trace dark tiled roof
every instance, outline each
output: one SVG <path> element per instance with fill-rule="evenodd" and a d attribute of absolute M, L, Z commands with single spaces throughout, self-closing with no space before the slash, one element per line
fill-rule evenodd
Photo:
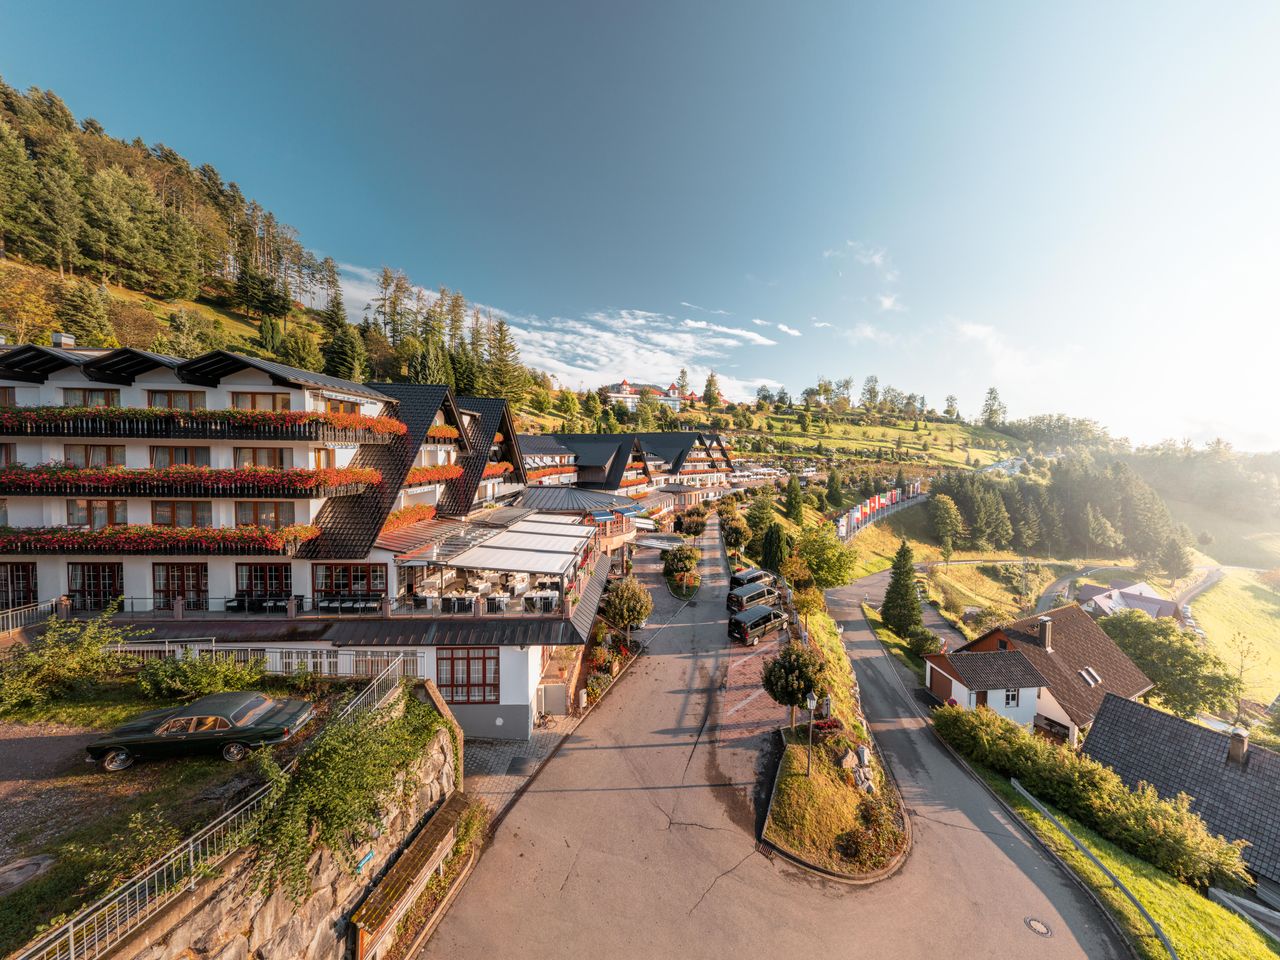
<path fill-rule="evenodd" d="M 496 434 L 502 433 L 511 453 L 511 462 L 514 468 L 513 478 L 521 482 L 527 481 L 519 444 L 515 436 L 507 401 L 497 398 L 458 397 L 458 406 L 473 416 L 468 433 L 471 450 L 459 456 L 457 462 L 464 470 L 461 476 L 448 482 L 437 506 L 439 514 L 450 516 L 465 516 L 472 508 L 485 468 L 489 463 L 489 452 Z"/>
<path fill-rule="evenodd" d="M 1131 699 L 1151 688 L 1151 682 L 1080 606 L 1072 604 L 1017 620 L 996 629 L 961 649 L 966 650 L 991 638 L 1003 636 L 1014 643 L 1047 681 L 1046 685 L 1059 704 L 1077 726 L 1085 726 L 1092 722 L 1107 692 Z M 1041 633 L 1041 616 L 1051 617 L 1053 622 L 1051 637 L 1052 652 L 1045 651 Z M 1101 681 L 1092 687 L 1079 672 L 1087 667 L 1096 672 Z"/>
<path fill-rule="evenodd" d="M 1023 654 L 1016 650 L 961 652 L 931 655 L 929 659 L 959 680 L 967 688 L 975 691 L 1038 687 L 1047 686 L 1047 681 Z"/>
<path fill-rule="evenodd" d="M 1130 788 L 1146 781 L 1164 798 L 1174 798 L 1180 791 L 1192 797 L 1192 809 L 1201 816 L 1211 831 L 1230 840 L 1243 839 L 1250 842 L 1243 855 L 1252 873 L 1280 883 L 1280 754 L 1251 745 L 1241 766 L 1227 761 L 1230 735 L 1203 727 L 1123 698 L 1108 694 L 1104 700 L 1084 744 L 1084 753 L 1113 769 Z"/>
<path fill-rule="evenodd" d="M 674 472 L 680 471 L 685 459 L 695 444 L 701 440 L 701 434 L 691 431 L 672 431 L 668 432 L 640 433 L 635 434 L 645 452 L 655 454 L 671 465 L 670 469 Z"/>
<path fill-rule="evenodd" d="M 595 567 L 590 578 L 583 587 L 579 601 L 571 616 L 571 621 L 575 629 L 584 642 L 588 637 L 606 584 L 611 562 L 607 555 L 602 555 L 597 558 Z"/>
<path fill-rule="evenodd" d="M 573 451 L 564 445 L 553 435 L 537 434 L 519 434 L 519 442 L 522 453 L 526 456 L 555 456 L 560 457 L 573 455 Z"/>
<path fill-rule="evenodd" d="M 606 489 L 617 489 L 630 461 L 635 442 L 632 436 L 627 434 L 557 434 L 556 439 L 576 454 L 576 464 L 580 469 L 578 484 Z M 582 479 L 581 472 L 582 468 L 597 468 L 606 470 L 604 479 L 600 481 L 587 481 Z"/>
<path fill-rule="evenodd" d="M 443 386 L 399 383 L 378 385 L 396 402 L 395 416 L 407 425 L 407 431 L 386 444 L 362 444 L 352 460 L 352 467 L 370 467 L 381 471 L 382 482 L 364 493 L 327 499 L 314 521 L 322 530 L 321 535 L 300 547 L 298 556 L 307 559 L 364 559 L 373 546 L 435 417 L 443 405 L 453 406 L 449 388 Z"/>
<path fill-rule="evenodd" d="M 618 496 L 601 491 L 561 485 L 557 486 L 535 486 L 526 488 L 520 495 L 517 502 L 520 506 L 553 513 L 586 513 L 598 510 L 615 510 L 632 507 L 636 504 L 630 498 Z"/>
<path fill-rule="evenodd" d="M 341 392 L 378 400 L 388 400 L 389 396 L 369 385 L 360 384 L 323 374 L 292 367 L 272 361 L 242 355 L 223 350 L 215 350 L 179 364 L 177 369 L 180 379 L 190 378 L 197 382 L 218 382 L 221 378 L 244 369 L 255 369 L 267 374 L 273 381 L 296 386 L 326 388 Z"/>

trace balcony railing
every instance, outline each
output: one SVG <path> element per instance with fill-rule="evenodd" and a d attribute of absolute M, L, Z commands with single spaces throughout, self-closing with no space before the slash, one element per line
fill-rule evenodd
<path fill-rule="evenodd" d="M 124 439 L 263 440 L 354 444 L 387 443 L 405 431 L 404 424 L 392 418 L 315 412 L 214 410 L 200 411 L 179 411 L 155 408 L 93 408 L 17 407 L 0 410 L 0 436 L 73 437 Z"/>
<path fill-rule="evenodd" d="M 286 469 L 254 468 L 221 469 L 185 466 L 161 468 L 83 468 L 48 466 L 27 467 L 14 466 L 0 469 L 0 495 L 34 496 L 137 497 L 186 497 L 311 499 L 360 494 L 382 480 L 379 471 L 361 468 Z"/>
<path fill-rule="evenodd" d="M 282 594 L 261 596 L 211 597 L 195 594 L 182 597 L 120 597 L 116 619 L 136 621 L 177 620 L 346 619 L 420 618 L 425 619 L 567 618 L 572 612 L 574 602 L 564 600 L 558 593 L 546 592 L 515 597 L 497 596 L 422 596 L 387 599 L 377 594 L 337 595 L 312 597 Z M 86 608 L 73 605 L 73 613 L 88 612 Z"/>
<path fill-rule="evenodd" d="M 165 527 L 130 525 L 116 525 L 95 530 L 64 527 L 14 529 L 0 528 L 0 555 L 85 555 L 109 556 L 128 555 L 188 556 L 294 556 L 302 544 L 320 534 L 320 528 L 307 525 L 295 525 L 276 530 L 264 527 Z"/>

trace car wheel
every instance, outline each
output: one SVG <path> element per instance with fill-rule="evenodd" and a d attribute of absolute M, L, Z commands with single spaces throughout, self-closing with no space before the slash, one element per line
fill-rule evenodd
<path fill-rule="evenodd" d="M 133 765 L 135 758 L 129 751 L 123 748 L 115 748 L 102 755 L 98 761 L 99 768 L 105 772 L 118 772 L 126 769 Z"/>
<path fill-rule="evenodd" d="M 754 637 L 751 641 L 751 645 L 754 646 L 758 645 L 759 641 L 759 637 Z"/>
<path fill-rule="evenodd" d="M 249 754 L 249 749 L 244 743 L 236 742 L 232 742 L 225 745 L 221 751 L 223 759 L 229 762 L 236 763 L 241 761 Z"/>

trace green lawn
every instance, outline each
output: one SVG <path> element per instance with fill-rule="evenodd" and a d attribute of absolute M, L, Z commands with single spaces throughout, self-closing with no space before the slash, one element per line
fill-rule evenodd
<path fill-rule="evenodd" d="M 1169 937 L 1181 960 L 1276 960 L 1276 947 L 1241 918 L 1144 861 L 1122 851 L 1081 824 L 1054 809 L 1053 814 L 1131 890 Z M 974 764 L 974 768 L 1022 817 L 1042 839 L 1085 881 L 1116 918 L 1144 960 L 1168 960 L 1168 953 L 1134 907 L 1072 843 L 1001 777 Z"/>
<path fill-rule="evenodd" d="M 1213 536 L 1215 542 L 1200 549 L 1222 564 L 1270 569 L 1280 566 L 1280 519 L 1266 522 L 1226 515 L 1207 509 L 1200 504 L 1166 497 L 1165 501 L 1174 519 L 1186 524 L 1196 537 L 1205 531 Z"/>
<path fill-rule="evenodd" d="M 1229 664 L 1239 663 L 1233 640 L 1237 632 L 1243 634 L 1257 650 L 1257 664 L 1246 674 L 1246 687 L 1250 697 L 1266 705 L 1280 693 L 1280 595 L 1262 585 L 1255 573 L 1232 569 L 1226 571 L 1224 578 L 1192 601 L 1192 613 L 1206 633 L 1209 647 Z"/>
<path fill-rule="evenodd" d="M 947 587 L 953 590 L 966 605 L 995 608 L 1005 617 L 1015 617 L 1028 604 L 1032 607 L 1046 588 L 1071 568 L 1061 565 L 1033 562 L 1027 572 L 1028 599 L 1019 602 L 1018 593 L 1021 589 L 1021 579 L 1012 584 L 1002 576 L 998 564 L 956 564 L 933 568 L 932 575 L 940 587 Z M 1020 562 L 1009 561 L 1020 569 Z"/>

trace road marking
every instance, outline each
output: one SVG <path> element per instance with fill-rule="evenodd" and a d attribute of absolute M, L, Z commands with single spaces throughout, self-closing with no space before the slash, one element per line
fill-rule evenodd
<path fill-rule="evenodd" d="M 745 699 L 727 711 L 726 716 L 730 716 L 736 712 L 741 708 L 752 702 L 755 698 L 764 692 L 763 688 L 760 688 L 750 695 Z"/>

